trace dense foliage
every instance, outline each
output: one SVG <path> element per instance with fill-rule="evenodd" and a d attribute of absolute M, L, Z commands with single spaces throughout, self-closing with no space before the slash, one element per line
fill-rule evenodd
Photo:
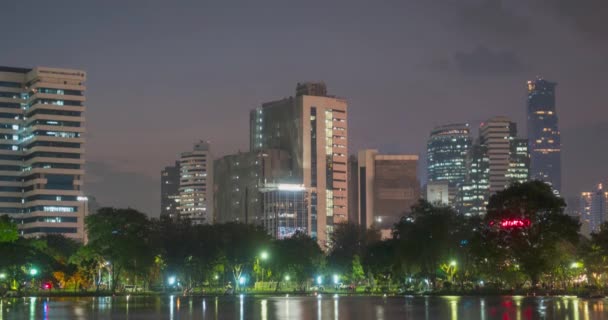
<path fill-rule="evenodd" d="M 62 290 L 119 291 L 135 287 L 145 290 L 182 290 L 186 292 L 230 288 L 238 290 L 306 290 L 314 286 L 316 290 L 334 288 L 344 290 L 402 290 L 415 292 L 438 290 L 480 290 L 487 288 L 502 290 L 534 289 L 563 290 L 591 286 L 602 289 L 608 284 L 608 223 L 589 239 L 579 236 L 579 223 L 563 213 L 565 205 L 563 200 L 553 195 L 549 187 L 538 181 L 513 186 L 492 196 L 489 202 L 487 215 L 480 217 L 461 216 L 449 207 L 437 206 L 421 200 L 393 227 L 393 239 L 381 239 L 380 232 L 349 224 L 335 226 L 330 250 L 324 253 L 314 239 L 299 233 L 288 239 L 273 240 L 260 227 L 236 223 L 209 225 L 191 225 L 185 221 L 149 218 L 144 214 L 132 209 L 103 208 L 87 217 L 88 244 L 84 245 L 60 236 L 49 236 L 38 239 L 19 238 L 16 226 L 5 216 L 0 218 L 0 292 L 7 289 L 20 290 L 45 288 L 50 283 L 53 288 Z"/>

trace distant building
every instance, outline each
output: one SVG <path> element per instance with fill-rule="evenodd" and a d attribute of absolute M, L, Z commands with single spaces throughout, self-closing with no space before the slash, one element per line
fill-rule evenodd
<path fill-rule="evenodd" d="M 213 160 L 210 149 L 209 143 L 205 141 L 200 141 L 194 145 L 193 150 L 181 154 L 179 162 L 180 172 L 179 195 L 179 205 L 177 208 L 179 218 L 189 220 L 194 224 L 214 224 L 213 203 Z"/>
<path fill-rule="evenodd" d="M 214 161 L 214 201 L 216 221 L 221 223 L 234 222 L 261 224 L 262 209 L 260 189 L 267 183 L 274 183 L 279 179 L 289 180 L 290 172 L 290 158 L 286 151 L 275 149 L 270 149 L 252 152 L 240 152 L 236 154 L 227 155 Z"/>
<path fill-rule="evenodd" d="M 8 214 L 18 226 L 20 235 L 27 237 L 36 237 L 49 234 L 59 234 L 80 241 L 85 241 L 84 223 L 87 207 L 87 199 L 83 193 L 85 156 L 85 88 L 86 75 L 85 71 L 44 67 L 26 68 L 0 67 L 0 152 L 2 159 L 0 171 L 0 215 Z"/>
<path fill-rule="evenodd" d="M 589 226 L 589 233 L 594 232 L 599 232 L 602 224 L 608 221 L 608 211 L 607 207 L 608 201 L 608 193 L 603 188 L 601 182 L 593 192 L 584 192 L 581 194 L 580 203 L 581 219 L 583 222 L 587 219 Z"/>
<path fill-rule="evenodd" d="M 480 215 L 485 213 L 489 198 L 489 187 L 490 161 L 488 156 L 487 147 L 484 145 L 474 144 L 467 157 L 467 173 L 466 182 L 460 186 L 457 199 L 457 210 L 462 214 L 469 216 L 473 216 Z"/>
<path fill-rule="evenodd" d="M 410 212 L 410 208 L 420 199 L 420 183 L 417 175 L 418 155 L 391 155 L 379 154 L 377 150 L 368 149 L 359 151 L 358 163 L 359 175 L 358 197 L 359 201 L 359 224 L 368 228 L 375 225 L 382 229 L 387 225 L 391 225 Z"/>
<path fill-rule="evenodd" d="M 358 158 L 354 155 L 350 155 L 348 161 L 347 169 L 348 169 L 347 179 L 348 183 L 348 219 L 349 223 L 359 224 L 359 208 L 358 191 L 359 177 Z"/>
<path fill-rule="evenodd" d="M 426 186 L 426 197 L 425 197 L 428 202 L 433 204 L 438 205 L 446 206 L 450 204 L 450 188 L 449 183 L 446 179 L 445 181 L 435 181 L 433 182 L 429 181 Z"/>
<path fill-rule="evenodd" d="M 457 202 L 457 207 L 460 212 L 466 215 L 473 215 L 484 214 L 491 195 L 506 188 L 513 183 L 523 183 L 529 180 L 529 161 L 528 144 L 526 139 L 518 138 L 516 124 L 505 117 L 494 117 L 481 124 L 479 141 L 472 147 L 467 157 L 467 173 L 466 182 L 460 187 Z"/>
<path fill-rule="evenodd" d="M 449 187 L 448 204 L 454 205 L 456 195 L 458 186 L 464 183 L 467 174 L 466 167 L 466 158 L 472 144 L 472 139 L 469 124 L 450 124 L 437 127 L 433 129 L 427 143 L 427 174 L 429 182 L 434 182 L 447 181 Z"/>
<path fill-rule="evenodd" d="M 166 166 L 161 172 L 161 206 L 160 215 L 169 217 L 172 219 L 176 219 L 178 215 L 179 195 L 180 171 L 180 165 L 179 161 L 176 161 L 174 166 Z"/>
<path fill-rule="evenodd" d="M 314 195 L 302 185 L 294 184 L 281 184 L 267 183 L 260 188 L 261 196 L 261 214 L 258 220 L 263 227 L 276 239 L 284 239 L 292 236 L 297 232 L 308 233 L 310 229 L 308 224 L 310 220 L 308 215 L 309 211 L 309 205 L 315 205 L 315 198 L 309 201 L 309 197 Z"/>
<path fill-rule="evenodd" d="M 528 135 L 531 160 L 531 178 L 535 180 L 540 180 L 545 182 L 552 186 L 557 195 L 561 190 L 561 140 L 556 109 L 556 102 L 555 91 L 556 83 L 539 78 L 527 82 L 527 113 Z"/>
<path fill-rule="evenodd" d="M 270 149 L 279 149 L 287 152 L 291 161 L 291 172 L 288 183 L 302 185 L 304 189 L 309 190 L 308 219 L 307 226 L 309 235 L 317 239 L 322 246 L 327 246 L 335 224 L 348 221 L 347 158 L 348 153 L 347 124 L 347 102 L 343 99 L 327 96 L 327 90 L 324 84 L 297 84 L 296 96 L 264 104 L 250 113 L 250 151 L 256 151 Z"/>

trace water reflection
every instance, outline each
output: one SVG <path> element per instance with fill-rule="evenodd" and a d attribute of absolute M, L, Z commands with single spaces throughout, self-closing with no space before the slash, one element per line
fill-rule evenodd
<path fill-rule="evenodd" d="M 585 300 L 570 296 L 558 297 L 531 297 L 515 296 L 493 297 L 462 297 L 456 296 L 434 297 L 369 297 L 332 295 L 263 297 L 258 298 L 250 296 L 192 297 L 169 296 L 163 297 L 140 297 L 136 296 L 88 298 L 38 298 L 0 299 L 0 320 L 19 318 L 34 319 L 87 319 L 91 318 L 190 319 L 260 319 L 264 320 L 285 319 L 391 319 L 397 318 L 418 319 L 485 319 L 563 319 L 580 320 L 608 318 L 605 304 L 608 300 L 596 299 Z M 182 309 L 181 303 L 187 303 Z M 214 308 L 207 304 L 214 303 Z"/>

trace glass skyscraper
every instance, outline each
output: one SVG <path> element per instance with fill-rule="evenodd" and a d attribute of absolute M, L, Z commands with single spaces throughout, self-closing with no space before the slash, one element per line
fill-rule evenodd
<path fill-rule="evenodd" d="M 472 144 L 472 139 L 470 133 L 470 128 L 468 124 L 449 124 L 434 128 L 427 143 L 427 173 L 429 182 L 436 182 L 447 181 L 449 185 L 450 191 L 449 202 L 453 203 L 456 192 L 456 188 L 464 182 L 467 174 L 466 161 L 467 156 Z"/>
<path fill-rule="evenodd" d="M 547 81 L 541 78 L 538 78 L 527 83 L 527 89 L 528 93 L 527 100 L 529 149 L 531 157 L 531 179 L 544 181 L 552 186 L 557 195 L 561 190 L 561 142 L 556 109 L 555 89 L 556 83 Z"/>

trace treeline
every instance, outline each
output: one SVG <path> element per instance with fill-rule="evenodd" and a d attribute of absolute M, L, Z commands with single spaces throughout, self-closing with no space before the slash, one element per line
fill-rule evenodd
<path fill-rule="evenodd" d="M 179 287 L 186 291 L 225 286 L 229 281 L 233 287 L 254 287 L 256 282 L 272 283 L 265 289 L 280 290 L 286 287 L 304 291 L 311 286 L 363 288 L 382 291 L 401 290 L 414 292 L 440 290 L 479 290 L 484 287 L 502 290 L 543 287 L 556 290 L 590 286 L 602 289 L 606 286 L 608 274 L 608 225 L 588 239 L 579 235 L 579 222 L 563 213 L 565 205 L 562 199 L 554 196 L 549 187 L 538 181 L 513 186 L 492 196 L 489 202 L 487 214 L 482 217 L 464 217 L 447 207 L 437 206 L 421 201 L 411 209 L 411 213 L 394 226 L 392 239 L 381 239 L 379 230 L 369 230 L 350 224 L 335 226 L 330 249 L 325 252 L 307 235 L 299 234 L 287 239 L 273 241 L 261 227 L 243 224 L 193 225 L 161 219 L 150 219 L 144 214 L 132 209 L 103 208 L 85 219 L 89 242 L 84 246 L 63 237 L 49 236 L 38 239 L 18 238 L 16 226 L 6 217 L 0 218 L 0 286 L 20 290 L 49 281 L 56 287 L 73 290 L 108 290 L 113 292 L 125 285 L 135 285 L 160 290 Z"/>

